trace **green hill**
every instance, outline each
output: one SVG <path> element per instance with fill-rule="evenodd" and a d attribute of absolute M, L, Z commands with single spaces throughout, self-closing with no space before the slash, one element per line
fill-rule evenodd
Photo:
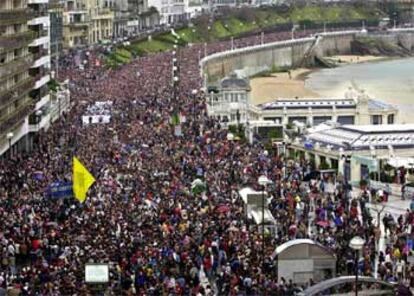
<path fill-rule="evenodd" d="M 300 29 L 309 28 L 322 27 L 325 22 L 327 28 L 334 26 L 338 27 L 342 24 L 348 24 L 353 23 L 356 25 L 362 24 L 363 20 L 367 22 L 376 22 L 385 15 L 376 5 L 339 5 L 317 6 L 307 6 L 281 9 L 276 7 L 260 8 L 251 8 L 245 7 L 237 9 L 224 8 L 222 13 L 213 17 L 209 15 L 203 15 L 199 17 L 186 27 L 175 30 L 180 37 L 178 40 L 170 33 L 164 33 L 152 36 L 151 40 L 141 40 L 134 42 L 129 46 L 122 49 L 124 51 L 128 51 L 133 55 L 139 55 L 172 49 L 175 44 L 182 46 L 189 43 L 208 42 L 238 37 L 263 30 L 270 30 L 284 27 L 287 31 L 294 24 L 300 25 Z M 119 57 L 119 53 L 115 52 L 107 57 L 107 64 L 111 66 L 115 66 L 129 61 L 123 57 Z"/>

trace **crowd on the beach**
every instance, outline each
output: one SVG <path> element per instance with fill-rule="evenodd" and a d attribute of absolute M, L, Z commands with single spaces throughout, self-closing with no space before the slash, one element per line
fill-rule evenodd
<path fill-rule="evenodd" d="M 115 70 L 107 69 L 95 61 L 102 58 L 98 49 L 90 49 L 83 70 L 73 64 L 75 52 L 60 59 L 60 79 L 70 79 L 72 110 L 35 138 L 35 150 L 27 154 L 23 152 L 0 159 L 0 295 L 88 295 L 89 288 L 84 281 L 84 263 L 110 263 L 110 281 L 107 290 L 113 295 L 264 295 L 294 295 L 313 283 L 298 285 L 288 278 L 279 278 L 271 255 L 278 245 L 296 238 L 310 238 L 329 248 L 337 257 L 337 275 L 354 274 L 354 253 L 349 246 L 349 240 L 357 234 L 367 240 L 357 267 L 361 275 L 374 275 L 376 267 L 381 280 L 398 282 L 408 280 L 414 287 L 414 266 L 409 264 L 405 237 L 414 222 L 412 211 L 394 220 L 390 215 L 378 222 L 385 224 L 390 243 L 376 262 L 381 229 L 370 216 L 366 205 L 369 200 L 368 192 L 364 192 L 357 198 L 351 198 L 348 183 L 337 181 L 334 193 L 325 193 L 323 187 L 334 179 L 326 175 L 311 182 L 303 181 L 304 176 L 314 169 L 311 163 L 302 159 L 287 163 L 282 157 L 266 150 L 258 140 L 252 144 L 227 140 L 227 131 L 214 119 L 208 117 L 197 60 L 204 55 L 204 44 L 177 49 L 179 72 L 178 89 L 172 89 L 172 51 L 143 56 Z M 256 179 L 265 174 L 274 184 L 268 187 L 269 208 L 278 223 L 277 232 L 263 236 L 259 226 L 246 219 L 243 202 L 238 193 L 239 189 L 248 186 L 261 191 Z M 45 192 L 51 182 L 71 180 L 71 160 L 76 155 L 96 179 L 84 204 L 74 199 L 53 199 L 46 197 Z M 82 125 L 81 115 L 96 101 L 112 101 L 110 123 Z M 206 45 L 207 55 L 230 48 L 230 40 Z M 235 48 L 261 43 L 260 35 L 234 40 Z M 265 35 L 265 42 L 292 38 L 290 32 Z M 174 111 L 181 114 L 181 134 L 177 135 L 171 121 Z M 206 184 L 205 192 L 194 194 L 190 185 L 197 178 Z M 261 254 L 262 239 L 266 241 L 265 258 Z"/>

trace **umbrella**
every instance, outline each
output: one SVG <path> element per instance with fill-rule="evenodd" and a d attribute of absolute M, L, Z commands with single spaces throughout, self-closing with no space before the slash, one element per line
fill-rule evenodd
<path fill-rule="evenodd" d="M 196 179 L 192 182 L 191 187 L 191 191 L 192 191 L 194 195 L 196 195 L 200 194 L 206 190 L 206 188 L 205 184 L 202 180 L 198 179 Z"/>
<path fill-rule="evenodd" d="M 230 209 L 227 205 L 221 204 L 223 205 L 219 205 L 216 209 L 217 212 L 221 214 L 224 214 L 230 211 Z"/>
<path fill-rule="evenodd" d="M 315 224 L 324 228 L 327 228 L 329 226 L 329 222 L 327 221 L 319 221 Z"/>

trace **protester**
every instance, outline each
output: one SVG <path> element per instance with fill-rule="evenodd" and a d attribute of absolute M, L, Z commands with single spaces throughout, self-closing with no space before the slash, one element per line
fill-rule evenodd
<path fill-rule="evenodd" d="M 197 61 L 205 53 L 203 44 L 178 49 L 179 79 L 178 90 L 174 91 L 172 81 L 172 52 L 159 53 L 137 58 L 132 63 L 113 70 L 105 68 L 95 61 L 101 58 L 102 49 L 89 49 L 87 54 L 81 53 L 82 70 L 76 67 L 77 52 L 71 53 L 61 59 L 59 79 L 70 79 L 73 108 L 47 131 L 34 138 L 35 150 L 29 153 L 21 153 L 0 160 L 0 296 L 6 290 L 12 295 L 87 295 L 89 287 L 84 283 L 84 265 L 91 262 L 110 263 L 110 281 L 108 289 L 112 295 L 261 295 L 265 290 L 274 295 L 293 295 L 304 288 L 288 279 L 279 278 L 271 255 L 278 245 L 295 238 L 311 238 L 330 248 L 337 255 L 337 274 L 354 274 L 353 252 L 348 246 L 351 238 L 357 234 L 367 240 L 358 267 L 362 275 L 373 276 L 377 246 L 377 230 L 359 198 L 349 201 L 344 184 L 338 184 L 335 193 L 323 193 L 323 183 L 333 181 L 325 177 L 306 183 L 303 178 L 313 165 L 302 159 L 287 165 L 284 159 L 265 152 L 262 144 L 257 141 L 251 146 L 243 141 L 227 141 L 227 131 L 215 120 L 207 116 L 205 99 Z M 278 222 L 277 234 L 261 237 L 261 229 L 245 218 L 243 202 L 236 192 L 246 186 L 261 190 L 256 181 L 263 173 L 275 183 L 268 188 L 271 201 L 268 207 Z M 408 277 L 413 284 L 413 268 L 409 263 L 403 237 L 404 227 L 414 222 L 411 212 L 399 225 L 387 228 L 392 241 L 377 269 L 382 279 L 400 281 Z M 91 189 L 85 203 L 81 204 L 74 199 L 52 199 L 45 194 L 51 182 L 71 180 L 71 159 L 76 155 L 96 178 L 97 182 Z M 96 101 L 112 101 L 111 122 L 83 125 L 81 118 Z M 226 41 L 207 45 L 205 49 L 207 54 L 231 48 L 230 43 Z M 233 41 L 236 47 L 250 46 L 261 42 L 256 35 Z M 265 42 L 289 39 L 291 32 L 266 34 Z M 195 194 L 190 190 L 194 179 L 201 179 L 206 185 L 205 192 Z M 178 136 L 171 119 L 177 111 L 181 116 L 181 132 Z M 264 238 L 266 247 L 264 265 L 260 249 Z"/>

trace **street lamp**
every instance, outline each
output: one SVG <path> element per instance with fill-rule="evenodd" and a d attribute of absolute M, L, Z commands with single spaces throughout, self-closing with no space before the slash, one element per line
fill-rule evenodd
<path fill-rule="evenodd" d="M 193 121 L 195 121 L 195 104 L 196 106 L 195 102 L 196 98 L 197 91 L 198 93 L 197 89 L 193 89 L 191 93 L 193 98 Z"/>
<path fill-rule="evenodd" d="M 355 296 L 359 295 L 358 294 L 358 263 L 359 251 L 362 250 L 365 243 L 365 240 L 362 238 L 358 236 L 356 236 L 351 239 L 349 244 L 350 248 L 354 250 L 355 252 Z"/>
<path fill-rule="evenodd" d="M 273 182 L 269 179 L 268 179 L 266 175 L 260 175 L 258 179 L 258 184 L 263 187 L 261 188 L 263 189 L 262 194 L 262 242 L 262 271 L 264 274 L 265 256 L 265 237 L 264 239 L 265 233 L 265 214 L 264 216 L 265 210 L 265 192 L 266 186 L 272 183 Z"/>
<path fill-rule="evenodd" d="M 9 145 L 9 149 L 10 155 L 11 157 L 12 155 L 11 145 L 12 139 L 14 136 L 13 132 L 8 132 L 10 133 L 7 133 L 6 137 L 7 137 Z"/>

